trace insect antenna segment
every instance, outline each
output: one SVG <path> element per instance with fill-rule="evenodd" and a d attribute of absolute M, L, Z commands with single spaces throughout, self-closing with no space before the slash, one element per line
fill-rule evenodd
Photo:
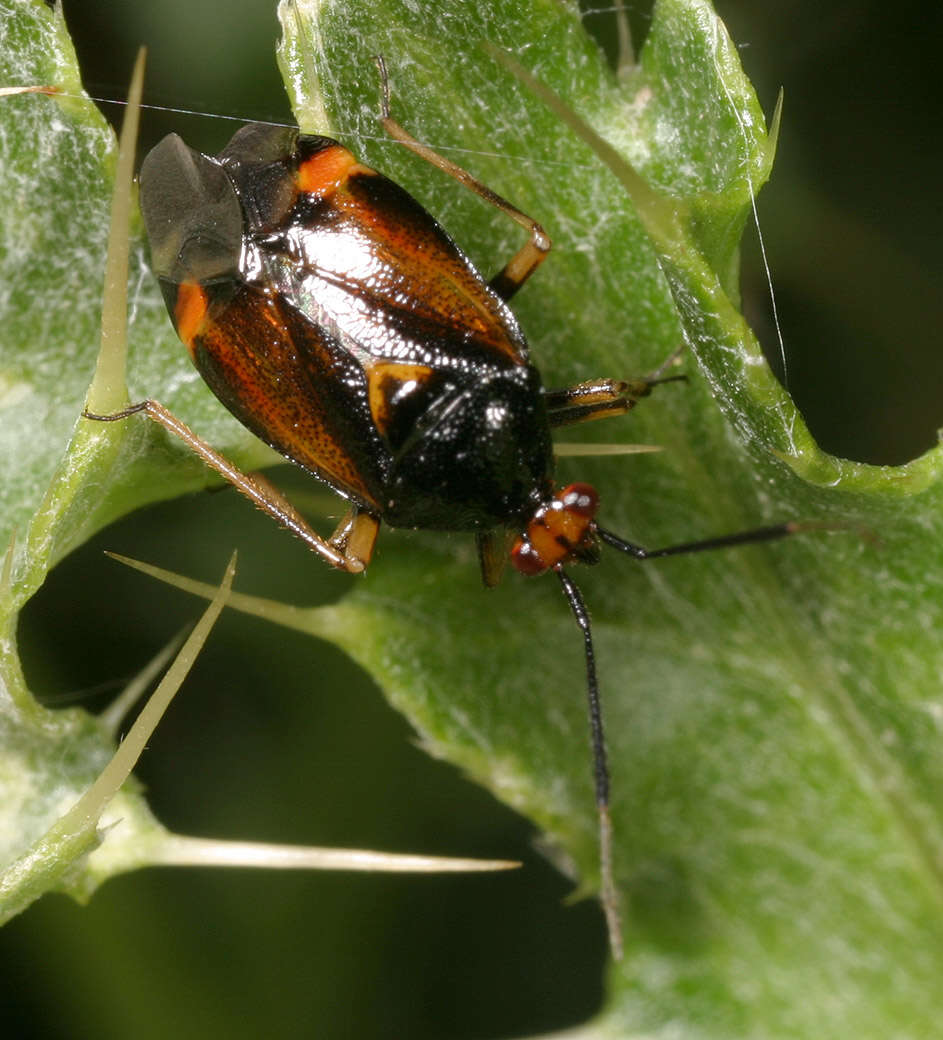
<path fill-rule="evenodd" d="M 555 570 L 573 614 L 583 634 L 589 715 L 594 766 L 595 798 L 599 824 L 600 894 L 614 959 L 621 960 L 623 953 L 618 895 L 614 879 L 613 835 L 609 807 L 610 781 L 601 702 L 596 673 L 595 654 L 589 614 L 579 588 L 561 565 L 556 565 Z"/>

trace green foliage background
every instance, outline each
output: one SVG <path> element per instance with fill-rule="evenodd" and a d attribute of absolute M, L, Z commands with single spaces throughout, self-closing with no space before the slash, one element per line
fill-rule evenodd
<path fill-rule="evenodd" d="M 939 975 L 937 661 L 933 648 L 939 596 L 936 546 L 920 534 L 933 529 L 935 500 L 899 498 L 922 476 L 844 468 L 857 494 L 836 499 L 797 486 L 765 492 L 755 477 L 781 476 L 759 450 L 754 469 L 710 473 L 711 456 L 685 455 L 684 441 L 720 451 L 715 460 L 739 451 L 712 419 L 703 385 L 660 399 L 633 420 L 631 437 L 675 442 L 673 458 L 583 467 L 606 490 L 615 483 L 628 493 L 608 522 L 652 543 L 750 522 L 755 510 L 867 517 L 885 540 L 876 558 L 865 547 L 790 546 L 788 556 L 679 563 L 701 590 L 682 602 L 660 576 L 626 574 L 628 561 L 586 578 L 610 690 L 616 760 L 631 764 L 632 779 L 621 779 L 623 862 L 632 922 L 625 973 L 612 978 L 611 1022 L 655 1032 L 667 1021 L 686 1021 L 684 1035 L 840 1035 L 829 1030 L 854 1020 L 856 1035 L 926 1035 L 936 1017 L 933 981 Z M 319 1035 L 507 1036 L 583 1020 L 598 1000 L 604 950 L 595 908 L 555 906 L 566 887 L 529 858 L 527 873 L 511 880 L 170 876 L 155 873 L 110 882 L 85 910 L 46 898 L 0 936 L 10 953 L 9 997 L 38 1035 L 128 1035 L 130 1021 L 157 1034 L 183 1019 L 198 1035 L 305 1031 L 296 1025 L 307 1016 Z M 316 664 L 310 641 L 230 617 L 203 663 L 202 694 L 190 687 L 152 746 L 144 772 L 159 817 L 179 830 L 317 842 L 515 855 L 510 816 L 404 745 L 402 725 L 385 716 L 346 660 L 331 650 Z M 467 638 L 450 645 L 425 632 L 433 608 L 449 629 L 467 635 L 464 607 L 476 596 L 474 566 L 436 540 L 386 534 L 370 583 L 341 614 L 341 641 L 381 674 L 392 693 L 408 688 L 417 694 L 411 656 L 455 682 L 457 717 L 482 681 L 505 688 L 513 706 L 506 748 L 518 748 L 530 775 L 522 787 L 514 762 L 469 754 L 465 766 L 487 772 L 565 842 L 591 877 L 594 857 L 592 815 L 569 811 L 586 798 L 588 763 L 571 751 L 582 747 L 578 657 L 540 658 L 544 676 L 527 671 L 536 633 L 538 645 L 568 648 L 576 642 L 555 589 L 513 586 L 487 607 L 495 616 L 528 621 L 502 625 L 501 648 Z M 304 603 L 334 597 L 342 582 L 315 567 L 299 567 L 297 548 L 226 495 L 161 507 L 110 530 L 61 565 L 24 616 L 21 634 L 30 684 L 50 697 L 134 671 L 195 607 L 104 562 L 102 544 L 185 572 L 215 578 L 231 544 L 252 546 L 243 552 L 239 587 Z M 397 74 L 397 104 L 409 126 L 438 142 L 521 154 L 520 165 L 476 155 L 476 170 L 543 218 L 560 244 L 593 230 L 593 250 L 566 254 L 521 297 L 528 329 L 572 290 L 574 268 L 595 276 L 610 269 L 597 227 L 612 217 L 612 182 L 579 200 L 529 201 L 540 170 L 533 131 L 508 123 L 483 99 L 485 121 L 476 130 L 469 115 L 430 116 L 422 100 L 449 88 Z M 894 461 L 932 443 L 933 411 L 919 419 L 921 394 L 936 403 L 933 365 L 902 393 L 907 420 L 879 423 L 903 370 L 915 364 L 898 335 L 914 324 L 860 278 L 860 245 L 875 229 L 844 219 L 807 189 L 790 189 L 831 231 L 826 254 L 833 263 L 806 258 L 814 249 L 773 269 L 787 296 L 802 266 L 813 266 L 818 307 L 830 306 L 837 327 L 854 312 L 837 286 L 837 267 L 867 315 L 896 315 L 879 390 L 849 394 L 843 381 L 830 402 L 850 397 L 871 438 L 846 454 L 875 461 Z M 670 314 L 627 308 L 622 321 L 608 316 L 581 361 L 564 320 L 533 335 L 535 351 L 552 364 L 555 383 L 629 358 L 642 370 L 658 360 Z M 180 24 L 204 50 L 218 47 L 236 67 L 267 61 L 225 48 L 217 15 L 201 28 L 199 8 L 160 10 L 154 23 L 128 31 L 157 50 L 151 69 L 188 63 L 180 58 Z M 415 169 L 404 174 L 485 265 L 514 235 Z M 175 348 L 167 335 L 138 324 L 134 380 L 149 391 Z M 339 94 L 354 101 L 340 126 L 370 136 L 371 70 Z M 745 424 L 750 403 L 727 399 L 723 357 L 704 371 L 720 387 L 720 405 Z M 438 703 L 412 708 L 427 725 L 426 740 L 449 742 Z M 181 364 L 174 405 L 202 409 L 198 391 Z M 181 481 L 179 455 L 147 454 L 158 487 L 164 471 Z M 37 1009 L 51 990 L 64 1010 L 58 1023 L 41 1022 Z M 468 95 L 484 98 L 490 71 L 459 65 L 459 76 L 479 75 Z M 363 150 L 380 166 L 400 161 L 367 140 Z M 748 38 L 779 41 L 773 15 Z M 865 356 L 856 352 L 842 376 L 862 380 Z M 233 11 L 239 48 L 255 35 Z M 67 157 L 36 166 L 54 179 Z M 161 60 L 156 29 L 173 30 Z M 840 448 L 847 424 L 823 436 Z M 719 649 L 713 616 L 730 640 Z M 228 99 L 240 115 L 266 115 Z M 211 99 L 185 99 L 193 107 L 218 107 Z M 571 704 L 542 695 L 573 691 Z M 94 337 L 93 314 L 77 337 Z M 66 394 L 58 404 L 64 416 L 75 404 Z"/>

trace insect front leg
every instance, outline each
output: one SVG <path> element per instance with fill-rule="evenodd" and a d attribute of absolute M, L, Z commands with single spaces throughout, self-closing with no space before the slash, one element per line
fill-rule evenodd
<path fill-rule="evenodd" d="M 654 386 L 673 381 L 682 381 L 686 378 L 680 375 L 665 378 L 632 380 L 598 380 L 581 383 L 565 389 L 549 391 L 544 395 L 551 427 L 570 425 L 623 414 L 634 408 L 639 401 L 650 394 Z"/>
<path fill-rule="evenodd" d="M 306 544 L 332 566 L 350 573 L 361 573 L 367 568 L 380 522 L 370 514 L 352 509 L 341 522 L 330 539 L 322 538 L 281 493 L 263 476 L 246 474 L 195 434 L 189 427 L 156 400 L 145 400 L 108 416 L 83 411 L 83 416 L 88 420 L 113 422 L 141 412 L 180 439 L 211 468 L 218 473 L 258 507 Z"/>
<path fill-rule="evenodd" d="M 488 286 L 507 302 L 538 267 L 551 249 L 551 240 L 540 224 L 525 214 L 464 169 L 418 141 L 390 116 L 390 86 L 384 57 L 377 55 L 374 59 L 379 70 L 381 82 L 381 123 L 387 133 L 423 159 L 452 177 L 490 204 L 496 207 L 530 233 L 530 239 L 490 281 Z"/>

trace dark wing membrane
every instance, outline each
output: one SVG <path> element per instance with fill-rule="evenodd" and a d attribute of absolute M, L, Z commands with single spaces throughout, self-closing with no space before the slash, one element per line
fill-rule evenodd
<path fill-rule="evenodd" d="M 209 290 L 210 302 L 206 321 L 191 345 L 198 370 L 218 398 L 249 429 L 278 452 L 324 480 L 339 493 L 376 513 L 381 509 L 382 488 L 390 463 L 389 454 L 373 426 L 367 402 L 366 380 L 360 365 L 335 343 L 328 332 L 301 317 L 277 296 L 242 284 L 233 293 Z"/>
<path fill-rule="evenodd" d="M 243 239 L 243 218 L 238 198 L 230 180 L 217 162 L 186 146 L 178 135 L 172 134 L 164 138 L 145 158 L 140 172 L 140 204 L 151 247 L 153 271 L 158 277 L 169 283 L 197 282 L 236 277 Z"/>

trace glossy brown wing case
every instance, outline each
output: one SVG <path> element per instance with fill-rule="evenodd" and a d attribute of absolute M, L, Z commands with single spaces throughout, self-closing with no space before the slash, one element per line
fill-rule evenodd
<path fill-rule="evenodd" d="M 486 530 L 531 507 L 538 490 L 545 492 L 552 457 L 538 374 L 528 363 L 526 343 L 512 314 L 435 220 L 397 184 L 363 165 L 334 140 L 252 124 L 239 131 L 220 157 L 204 157 L 172 134 L 150 153 L 141 172 L 141 198 L 156 270 L 176 326 L 203 377 L 220 400 L 256 435 L 352 500 L 394 525 Z M 465 414 L 486 386 L 493 408 L 469 424 Z"/>

